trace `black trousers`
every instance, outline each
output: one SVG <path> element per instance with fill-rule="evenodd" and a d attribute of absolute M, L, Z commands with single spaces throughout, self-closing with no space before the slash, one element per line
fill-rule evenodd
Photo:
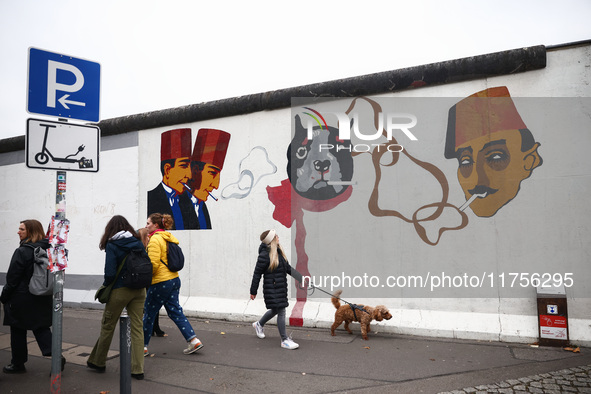
<path fill-rule="evenodd" d="M 12 364 L 20 366 L 25 364 L 28 360 L 27 334 L 27 330 L 12 326 L 10 330 L 11 334 L 11 338 Z M 32 330 L 39 347 L 43 356 L 52 356 L 52 334 L 49 327 L 43 327 L 33 330 Z"/>

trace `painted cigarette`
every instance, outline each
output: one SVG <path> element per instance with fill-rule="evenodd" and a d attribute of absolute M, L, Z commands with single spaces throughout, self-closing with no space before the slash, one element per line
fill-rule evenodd
<path fill-rule="evenodd" d="M 211 197 L 216 201 L 218 201 L 218 198 L 217 198 L 210 193 L 212 192 L 208 192 L 209 196 Z"/>
<path fill-rule="evenodd" d="M 476 198 L 482 198 L 486 197 L 488 193 L 486 192 L 479 194 L 473 194 L 459 209 L 460 211 L 464 211 Z"/>
<path fill-rule="evenodd" d="M 358 183 L 355 181 L 328 181 L 327 184 L 330 185 L 336 185 L 334 186 L 341 185 L 355 185 Z"/>
<path fill-rule="evenodd" d="M 192 190 L 187 184 L 183 183 L 182 184 L 191 194 L 192 192 Z"/>

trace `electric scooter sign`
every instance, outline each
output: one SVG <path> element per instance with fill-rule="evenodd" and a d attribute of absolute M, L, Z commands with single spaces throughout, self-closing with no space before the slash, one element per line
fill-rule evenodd
<path fill-rule="evenodd" d="M 26 165 L 30 168 L 52 169 L 91 172 L 98 172 L 99 168 L 100 130 L 97 126 L 73 124 L 36 119 L 28 119 L 27 124 L 26 149 Z"/>
<path fill-rule="evenodd" d="M 27 93 L 27 111 L 31 113 L 96 122 L 99 120 L 100 86 L 100 64 L 95 62 L 33 48 L 29 48 L 28 88 Z"/>

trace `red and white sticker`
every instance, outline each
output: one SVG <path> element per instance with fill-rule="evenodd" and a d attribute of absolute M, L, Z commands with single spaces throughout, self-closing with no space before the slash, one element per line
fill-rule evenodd
<path fill-rule="evenodd" d="M 566 317 L 560 316 L 544 315 L 540 315 L 540 338 L 556 339 L 560 339 L 567 340 L 567 321 Z"/>

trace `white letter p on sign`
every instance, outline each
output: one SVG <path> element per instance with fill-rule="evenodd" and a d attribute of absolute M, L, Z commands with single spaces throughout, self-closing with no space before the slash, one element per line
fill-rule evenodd
<path fill-rule="evenodd" d="M 72 65 L 51 60 L 48 60 L 48 73 L 47 96 L 47 107 L 56 108 L 56 91 L 75 92 L 81 89 L 84 84 L 84 77 L 81 71 L 76 67 Z M 68 85 L 57 82 L 57 70 L 60 69 L 73 73 L 76 79 L 74 84 Z M 66 108 L 70 108 L 65 104 L 68 103 L 78 105 L 85 106 L 85 103 L 77 102 L 65 99 L 70 96 L 67 94 L 59 99 L 60 103 Z"/>

